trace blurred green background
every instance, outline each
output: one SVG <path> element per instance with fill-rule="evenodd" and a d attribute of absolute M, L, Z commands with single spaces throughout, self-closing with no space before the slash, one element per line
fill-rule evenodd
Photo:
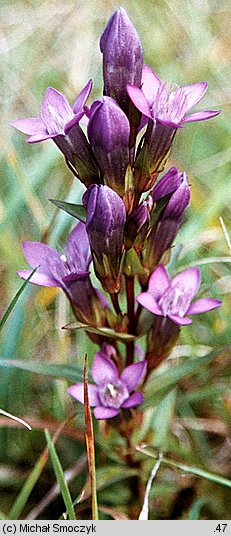
<path fill-rule="evenodd" d="M 224 301 L 222 309 L 194 320 L 192 325 L 183 329 L 180 340 L 172 358 L 178 363 L 181 357 L 190 359 L 202 356 L 215 349 L 218 357 L 199 376 L 195 374 L 181 385 L 182 393 L 189 392 L 190 396 L 172 407 L 173 423 L 167 427 L 166 436 L 171 452 L 171 434 L 187 436 L 190 461 L 231 478 L 231 456 L 228 432 L 231 416 L 231 397 L 229 389 L 231 324 L 230 309 L 231 302 L 230 249 L 224 229 L 231 235 L 230 122 L 231 52 L 231 8 L 229 0 L 161 0 L 140 2 L 122 1 L 141 38 L 145 61 L 165 80 L 181 86 L 206 79 L 210 87 L 199 109 L 222 109 L 222 113 L 211 121 L 189 125 L 178 132 L 169 163 L 187 171 L 192 191 L 192 201 L 174 248 L 171 263 L 172 272 L 192 264 L 201 264 L 204 291 Z M 75 202 L 81 199 L 82 187 L 72 176 L 52 141 L 30 146 L 25 143 L 25 137 L 8 126 L 13 119 L 37 116 L 46 87 L 50 85 L 63 92 L 72 103 L 90 77 L 95 81 L 91 99 L 102 94 L 102 69 L 98 40 L 107 20 L 119 4 L 114 1 L 41 0 L 19 1 L 2 0 L 0 8 L 0 85 L 2 98 L 0 152 L 1 193 L 0 206 L 0 315 L 4 312 L 21 283 L 15 271 L 26 266 L 20 245 L 22 240 L 44 240 L 55 246 L 62 245 L 73 223 L 72 218 L 58 210 L 47 200 L 51 197 Z M 35 426 L 33 432 L 10 427 L 10 421 L 0 416 L 0 510 L 6 517 L 22 485 L 45 446 L 43 430 L 46 425 L 52 433 L 76 407 L 66 394 L 66 382 L 20 370 L 10 365 L 1 368 L 0 408 L 29 420 Z M 81 365 L 86 350 L 92 360 L 94 350 L 85 335 L 77 336 L 60 330 L 72 317 L 64 297 L 53 289 L 32 288 L 28 286 L 10 316 L 1 333 L 1 358 L 46 363 Z M 152 497 L 151 518 L 197 518 L 230 519 L 230 491 L 221 486 L 166 471 L 161 473 Z M 86 474 L 85 444 L 76 434 L 71 424 L 57 446 L 64 469 L 71 467 L 83 455 L 83 466 L 77 470 L 78 479 L 72 482 L 74 497 L 80 493 Z M 130 492 L 124 482 L 109 489 L 117 480 L 112 478 L 102 498 L 103 504 L 126 512 Z M 25 516 L 49 489 L 53 478 L 52 469 L 47 467 L 20 515 Z M 40 514 L 41 518 L 61 515 L 63 502 L 58 499 Z M 83 419 L 80 412 L 78 426 L 82 425 Z M 150 468 L 148 460 L 145 482 Z"/>

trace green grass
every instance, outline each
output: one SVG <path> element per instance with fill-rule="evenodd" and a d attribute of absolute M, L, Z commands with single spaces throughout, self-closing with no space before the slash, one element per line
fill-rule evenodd
<path fill-rule="evenodd" d="M 75 431 L 84 430 L 84 415 L 82 406 L 74 404 L 65 392 L 70 382 L 82 381 L 84 354 L 88 353 L 90 364 L 97 348 L 81 330 L 71 331 L 59 329 L 75 320 L 64 297 L 52 289 L 44 289 L 28 285 L 20 295 L 17 303 L 12 301 L 21 284 L 16 271 L 26 266 L 20 245 L 22 240 L 46 240 L 52 245 L 62 245 L 75 219 L 50 203 L 49 198 L 80 204 L 83 188 L 72 176 L 52 142 L 28 146 L 23 135 L 10 128 L 9 124 L 13 119 L 37 115 L 46 87 L 52 85 L 65 93 L 71 103 L 90 77 L 94 80 L 93 99 L 101 94 L 102 80 L 98 40 L 108 18 L 118 6 L 117 2 L 70 0 L 63 2 L 5 0 L 1 2 L 0 13 L 1 46 L 0 87 L 3 100 L 1 117 L 0 160 L 1 186 L 0 213 L 0 319 L 13 302 L 9 316 L 2 326 L 0 348 L 1 365 L 0 408 L 34 424 L 32 433 L 0 415 L 0 516 L 25 518 L 57 480 L 61 486 L 66 508 L 73 518 L 72 504 L 63 476 L 66 469 L 74 466 L 86 449 L 83 441 Z M 143 44 L 145 61 L 151 65 L 162 78 L 179 85 L 207 79 L 209 88 L 201 108 L 222 109 L 222 114 L 210 122 L 188 125 L 177 134 L 169 165 L 174 164 L 187 171 L 192 189 L 192 201 L 174 248 L 170 265 L 171 274 L 184 267 L 202 262 L 203 290 L 224 301 L 221 309 L 194 319 L 192 325 L 184 328 L 172 359 L 154 374 L 147 390 L 145 417 L 132 441 L 144 491 L 153 466 L 153 460 L 135 450 L 135 444 L 149 441 L 147 447 L 164 450 L 165 460 L 161 465 L 149 496 L 150 519 L 169 519 L 174 516 L 184 519 L 230 519 L 230 491 L 227 487 L 231 477 L 229 468 L 230 450 L 228 439 L 231 420 L 230 376 L 231 298 L 230 252 L 219 219 L 222 215 L 227 232 L 231 238 L 230 123 L 229 119 L 231 75 L 230 62 L 231 39 L 230 35 L 231 9 L 227 1 L 148 0 L 122 3 L 137 29 Z M 127 445 L 114 428 L 109 434 L 104 427 L 94 422 L 98 505 L 101 520 L 122 514 L 137 520 L 142 504 L 133 504 L 131 489 L 136 484 L 137 470 L 126 467 Z M 81 519 L 92 515 L 86 464 L 77 476 L 69 480 L 70 493 L 76 505 L 75 515 Z M 60 435 L 54 451 L 47 434 L 52 462 L 41 465 L 41 457 L 45 447 L 44 428 L 54 431 L 74 411 L 78 411 L 75 421 L 68 426 L 68 433 Z M 53 519 L 62 515 L 65 509 L 59 495 L 54 502 L 48 501 L 40 515 L 40 519 Z M 200 352 L 202 348 L 212 348 L 214 354 L 203 357 Z M 5 480 L 4 473 L 11 469 L 13 478 Z M 187 503 L 182 500 L 184 493 L 192 498 Z M 85 499 L 79 499 L 84 488 L 86 492 Z"/>

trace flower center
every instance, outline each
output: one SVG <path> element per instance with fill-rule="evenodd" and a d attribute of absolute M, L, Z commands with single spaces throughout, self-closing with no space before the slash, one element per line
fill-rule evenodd
<path fill-rule="evenodd" d="M 153 106 L 153 114 L 158 118 L 164 121 L 171 121 L 176 124 L 180 123 L 184 116 L 187 102 L 187 98 L 182 88 L 178 88 L 177 90 L 173 91 L 168 89 L 166 85 L 164 85 L 159 89 L 156 100 L 155 110 Z"/>
<path fill-rule="evenodd" d="M 191 301 L 191 295 L 182 291 L 179 287 L 169 287 L 163 294 L 158 302 L 158 306 L 162 311 L 164 316 L 170 315 L 176 315 L 180 317 L 184 316 L 188 309 Z"/>
<path fill-rule="evenodd" d="M 129 393 L 127 388 L 125 384 L 120 381 L 119 381 L 115 384 L 109 383 L 103 386 L 99 387 L 99 397 L 101 402 L 103 406 L 108 407 L 116 408 L 116 409 L 120 408 L 123 402 L 129 397 Z"/>

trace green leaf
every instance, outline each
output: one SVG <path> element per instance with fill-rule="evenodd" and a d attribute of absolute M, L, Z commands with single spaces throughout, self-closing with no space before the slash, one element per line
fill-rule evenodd
<path fill-rule="evenodd" d="M 38 480 L 45 465 L 47 461 L 47 457 L 44 452 L 39 458 L 34 468 L 27 479 L 23 486 L 12 507 L 8 515 L 8 519 L 12 520 L 16 520 L 20 517 L 23 510 L 32 491 Z"/>
<path fill-rule="evenodd" d="M 83 371 L 81 367 L 71 365 L 53 364 L 40 363 L 33 361 L 29 361 L 6 359 L 0 359 L 0 366 L 7 367 L 14 367 L 20 369 L 29 371 L 37 374 L 41 374 L 55 378 L 62 378 L 70 381 L 75 383 L 83 381 Z"/>
<path fill-rule="evenodd" d="M 125 465 L 117 465 L 107 465 L 96 469 L 97 490 L 100 491 L 108 487 L 109 488 L 118 482 L 125 480 L 133 476 L 137 476 L 138 470 L 134 468 L 130 468 Z M 88 499 L 91 493 L 90 489 L 89 482 L 85 485 L 83 499 L 84 500 Z"/>
<path fill-rule="evenodd" d="M 7 309 L 2 318 L 0 321 L 0 331 L 1 331 L 3 327 L 11 312 L 16 304 L 22 293 L 28 284 L 33 275 L 37 269 L 39 267 L 35 267 L 29 276 L 24 282 L 19 289 L 15 295 Z"/>
<path fill-rule="evenodd" d="M 173 461 L 163 457 L 161 462 L 171 467 L 179 469 L 185 473 L 192 474 L 206 479 L 224 486 L 231 488 L 231 480 L 221 476 L 202 469 L 197 467 L 190 466 Z M 159 458 L 156 452 L 152 452 L 151 448 L 141 447 L 137 447 L 137 450 L 150 457 L 155 459 Z"/>
<path fill-rule="evenodd" d="M 75 520 L 76 518 L 69 489 L 67 485 L 62 467 L 54 445 L 49 434 L 48 430 L 45 430 L 45 434 L 53 467 L 57 482 L 59 485 L 60 489 L 66 509 L 68 514 L 69 520 Z"/>
<path fill-rule="evenodd" d="M 138 275 L 146 275 L 146 273 L 134 248 L 130 248 L 126 253 L 124 259 L 123 268 L 123 272 L 126 276 L 131 277 Z"/>
<path fill-rule="evenodd" d="M 67 202 L 51 199 L 50 200 L 51 202 L 59 208 L 63 210 L 70 215 L 76 218 L 85 224 L 86 220 L 86 210 L 83 206 L 79 204 L 75 204 Z"/>
<path fill-rule="evenodd" d="M 170 368 L 164 372 L 160 374 L 153 374 L 150 379 L 145 390 L 145 398 L 143 406 L 148 406 L 152 405 L 161 397 L 165 396 L 169 390 L 170 390 L 183 378 L 191 374 L 194 374 L 199 369 L 207 365 L 216 357 L 217 353 L 213 352 L 207 356 L 193 359 L 188 359 L 184 361 L 178 366 L 174 365 Z"/>
<path fill-rule="evenodd" d="M 132 335 L 125 333 L 115 332 L 113 329 L 105 327 L 99 328 L 95 328 L 86 324 L 82 323 L 78 321 L 75 321 L 69 324 L 68 324 L 61 329 L 74 330 L 79 330 L 83 329 L 88 332 L 100 335 L 105 337 L 114 339 L 118 340 L 122 342 L 128 342 L 136 339 L 136 337 Z"/>

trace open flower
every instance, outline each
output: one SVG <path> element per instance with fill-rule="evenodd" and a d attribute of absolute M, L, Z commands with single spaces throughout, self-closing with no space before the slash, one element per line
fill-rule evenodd
<path fill-rule="evenodd" d="M 143 68 L 141 89 L 133 85 L 128 85 L 127 90 L 131 100 L 138 110 L 143 114 L 142 125 L 148 124 L 137 154 L 137 158 L 134 167 L 134 175 L 136 187 L 139 192 L 146 191 L 151 188 L 158 174 L 163 170 L 169 155 L 171 148 L 177 129 L 186 123 L 205 120 L 213 117 L 221 112 L 208 110 L 187 115 L 190 110 L 201 100 L 207 90 L 208 84 L 204 82 L 178 87 L 174 91 L 169 91 L 167 87 L 148 65 L 144 65 Z"/>
<path fill-rule="evenodd" d="M 212 310 L 220 306 L 222 302 L 216 299 L 210 298 L 204 298 L 191 302 L 198 290 L 201 282 L 200 270 L 196 267 L 190 268 L 178 274 L 171 280 L 164 266 L 160 264 L 151 275 L 149 281 L 148 291 L 138 295 L 137 300 L 140 304 L 154 314 L 160 316 L 168 318 L 178 325 L 187 325 L 193 321 L 187 315 L 200 314 Z"/>
<path fill-rule="evenodd" d="M 88 384 L 88 391 L 90 406 L 94 406 L 94 414 L 97 419 L 106 419 L 114 417 L 118 415 L 121 409 L 128 409 L 140 405 L 143 401 L 143 394 L 140 392 L 134 392 L 137 387 L 142 381 L 146 372 L 147 362 L 143 361 L 133 364 L 125 368 L 120 376 L 117 368 L 112 358 L 115 354 L 115 350 L 113 346 L 107 344 L 103 344 L 101 351 L 95 354 L 91 372 L 95 384 Z M 69 394 L 83 404 L 84 402 L 84 383 L 72 385 L 68 390 Z"/>
<path fill-rule="evenodd" d="M 85 112 L 85 103 L 88 98 L 92 88 L 92 82 L 90 79 L 77 98 L 72 108 L 65 96 L 54 88 L 50 87 L 46 89 L 45 96 L 41 106 L 39 118 L 31 118 L 15 120 L 10 125 L 28 135 L 27 143 L 35 143 L 49 139 L 53 139 L 56 145 L 63 154 L 67 163 L 74 174 L 88 187 L 90 184 L 98 182 L 98 172 L 95 160 L 89 143 L 79 123 Z"/>
<path fill-rule="evenodd" d="M 54 138 L 61 135 L 66 135 L 73 126 L 78 123 L 84 114 L 84 105 L 91 91 L 92 86 L 92 82 L 90 79 L 89 81 L 78 96 L 72 108 L 64 95 L 52 87 L 48 87 L 46 90 L 44 99 L 41 106 L 39 118 L 29 118 L 16 120 L 11 123 L 11 126 L 28 135 L 27 143 L 34 143 L 42 141 L 50 138 Z"/>
<path fill-rule="evenodd" d="M 59 287 L 63 289 L 69 299 L 78 320 L 88 323 L 98 323 L 100 316 L 104 317 L 103 309 L 106 305 L 103 296 L 92 286 L 89 275 L 89 266 L 91 259 L 89 247 L 89 243 L 84 223 L 79 223 L 69 235 L 66 246 L 66 254 L 61 254 L 53 248 L 43 243 L 27 241 L 22 243 L 23 252 L 28 263 L 32 268 L 39 267 L 33 275 L 29 282 L 39 285 L 51 287 Z M 19 276 L 26 280 L 29 276 L 32 270 L 22 270 L 17 272 Z"/>
<path fill-rule="evenodd" d="M 144 65 L 142 77 L 142 90 L 135 86 L 127 85 L 127 91 L 132 101 L 135 105 L 145 116 L 158 122 L 177 129 L 185 123 L 206 120 L 219 114 L 219 111 L 210 110 L 197 112 L 190 115 L 186 115 L 203 97 L 208 87 L 207 82 L 201 82 L 190 85 L 177 87 L 174 91 L 169 91 L 167 86 L 148 65 Z"/>

